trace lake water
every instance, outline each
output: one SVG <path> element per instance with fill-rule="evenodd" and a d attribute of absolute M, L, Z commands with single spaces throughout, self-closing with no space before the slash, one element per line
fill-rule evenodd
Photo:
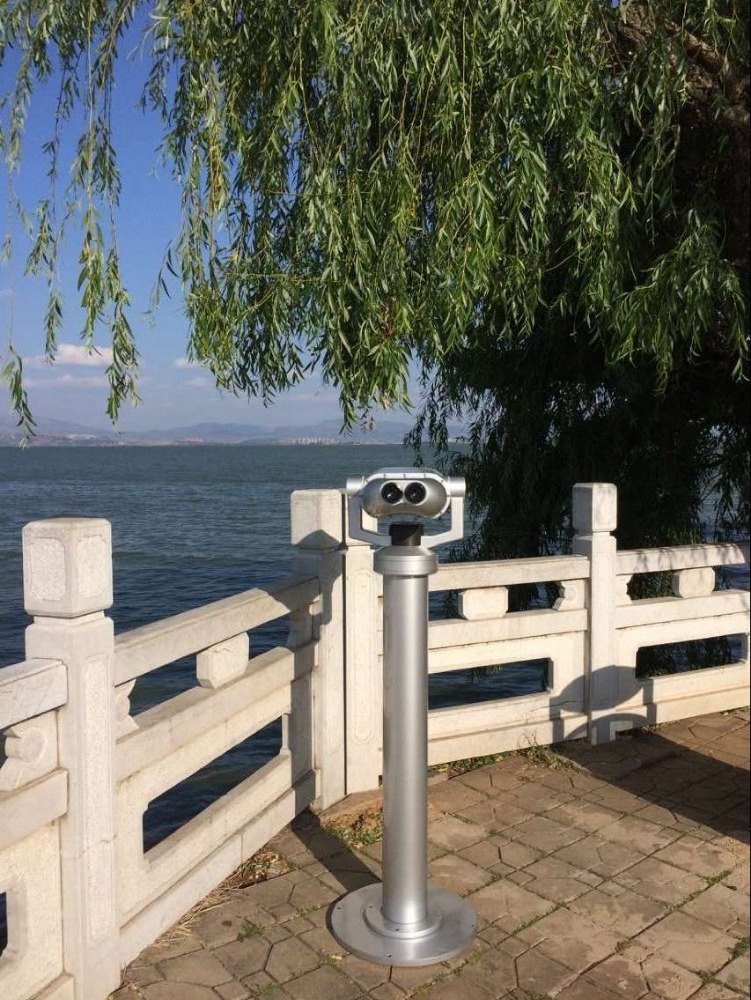
<path fill-rule="evenodd" d="M 61 516 L 105 517 L 113 524 L 114 606 L 109 612 L 119 633 L 256 586 L 265 586 L 290 573 L 293 550 L 289 542 L 289 494 L 297 488 L 341 488 L 350 475 L 366 474 L 383 466 L 412 465 L 413 453 L 398 446 L 303 446 L 126 447 L 0 449 L 0 667 L 24 659 L 23 633 L 30 620 L 23 610 L 21 529 L 28 521 Z M 275 754 L 281 742 L 278 723 L 250 739 L 152 804 L 145 817 L 146 846 L 157 842 Z M 467 672 L 430 678 L 430 705 L 435 707 L 543 690 L 546 667 L 539 662 L 506 667 L 502 671 L 484 676 Z M 132 701 L 135 713 L 196 683 L 191 658 L 166 667 L 137 681 Z M 285 641 L 286 624 L 276 623 L 252 633 L 252 650 L 257 653 Z M 433 601 L 431 614 L 441 615 L 440 597 Z"/>

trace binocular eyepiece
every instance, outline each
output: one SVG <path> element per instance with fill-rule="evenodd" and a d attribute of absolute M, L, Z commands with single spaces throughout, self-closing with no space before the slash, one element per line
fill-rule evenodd
<path fill-rule="evenodd" d="M 418 505 L 424 502 L 427 496 L 427 490 L 423 483 L 418 481 L 414 481 L 407 484 L 403 490 L 398 483 L 393 481 L 388 481 L 381 486 L 380 491 L 381 498 L 388 504 L 398 504 L 403 498 L 410 504 Z"/>

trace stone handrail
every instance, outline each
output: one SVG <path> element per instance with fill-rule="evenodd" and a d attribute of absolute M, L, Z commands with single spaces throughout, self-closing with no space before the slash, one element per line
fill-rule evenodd
<path fill-rule="evenodd" d="M 528 559 L 494 560 L 465 563 L 451 563 L 440 565 L 437 573 L 428 580 L 430 591 L 455 590 L 465 590 L 490 586 L 503 586 L 584 579 L 588 578 L 589 562 L 585 556 L 561 556 L 533 557 Z"/>
<path fill-rule="evenodd" d="M 749 544 L 725 543 L 723 544 L 704 544 L 675 547 L 653 548 L 620 551 L 617 556 L 617 575 L 630 575 L 708 567 L 741 565 L 749 563 Z"/>
<path fill-rule="evenodd" d="M 65 705 L 67 701 L 67 672 L 64 664 L 57 660 L 38 659 L 25 661 L 3 668 L 0 674 L 0 732 L 9 727 Z"/>
<path fill-rule="evenodd" d="M 215 645 L 227 639 L 310 605 L 319 595 L 318 578 L 297 577 L 285 580 L 264 590 L 256 588 L 161 620 L 121 634 L 115 639 L 115 683 L 121 684 L 134 679 L 175 660 Z"/>

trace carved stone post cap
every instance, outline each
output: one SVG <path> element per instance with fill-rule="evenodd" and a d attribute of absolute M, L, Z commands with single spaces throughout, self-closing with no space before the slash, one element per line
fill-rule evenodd
<path fill-rule="evenodd" d="M 610 483 L 580 483 L 573 486 L 572 521 L 576 533 L 587 534 L 595 532 L 611 532 L 617 527 L 617 487 Z"/>
<path fill-rule="evenodd" d="M 23 529 L 23 554 L 24 602 L 27 613 L 33 616 L 72 618 L 107 609 L 113 603 L 113 590 L 111 544 L 111 525 L 107 520 L 91 518 L 57 518 L 28 523 Z"/>
<path fill-rule="evenodd" d="M 293 491 L 291 495 L 291 538 L 292 544 L 301 548 L 322 550 L 338 548 L 341 544 L 343 535 L 343 500 L 341 492 L 337 490 L 321 490 L 307 489 Z"/>

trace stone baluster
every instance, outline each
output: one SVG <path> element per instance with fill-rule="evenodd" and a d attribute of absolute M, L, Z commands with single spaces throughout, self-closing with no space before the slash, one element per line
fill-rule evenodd
<path fill-rule="evenodd" d="M 459 592 L 458 599 L 458 612 L 460 617 L 469 621 L 501 617 L 508 612 L 508 588 L 503 586 L 478 588 Z"/>
<path fill-rule="evenodd" d="M 28 523 L 23 530 L 24 597 L 26 610 L 35 620 L 26 630 L 26 658 L 59 659 L 67 666 L 67 703 L 58 713 L 59 765 L 68 771 L 68 809 L 60 824 L 64 968 L 74 979 L 76 1000 L 105 996 L 120 985 L 118 945 L 119 923 L 117 903 L 114 754 L 116 715 L 113 675 L 114 641 L 113 622 L 102 613 L 112 605 L 111 527 L 103 519 L 63 518 Z"/>
<path fill-rule="evenodd" d="M 612 719 L 620 699 L 621 680 L 616 662 L 616 641 L 615 624 L 617 564 L 616 540 L 611 533 L 617 526 L 617 490 L 615 485 L 606 483 L 575 484 L 573 491 L 573 526 L 576 532 L 572 547 L 573 553 L 588 556 L 590 563 L 589 594 L 589 631 L 585 661 L 585 700 L 588 716 L 590 739 L 594 744 L 614 739 L 617 727 Z"/>
<path fill-rule="evenodd" d="M 320 581 L 321 595 L 309 611 L 302 611 L 292 615 L 289 644 L 293 649 L 313 638 L 317 644 L 315 667 L 312 677 L 312 760 L 318 774 L 317 805 L 324 809 L 345 795 L 345 748 L 344 597 L 342 544 L 343 532 L 343 496 L 338 490 L 298 490 L 291 493 L 291 539 L 296 548 L 294 567 L 296 573 L 316 575 Z M 300 704 L 300 696 L 306 689 L 298 684 L 299 694 L 293 693 L 293 716 L 299 715 L 299 725 L 292 719 L 292 731 L 287 735 L 293 750 L 301 760 L 305 756 L 300 745 L 306 720 L 306 707 Z"/>

